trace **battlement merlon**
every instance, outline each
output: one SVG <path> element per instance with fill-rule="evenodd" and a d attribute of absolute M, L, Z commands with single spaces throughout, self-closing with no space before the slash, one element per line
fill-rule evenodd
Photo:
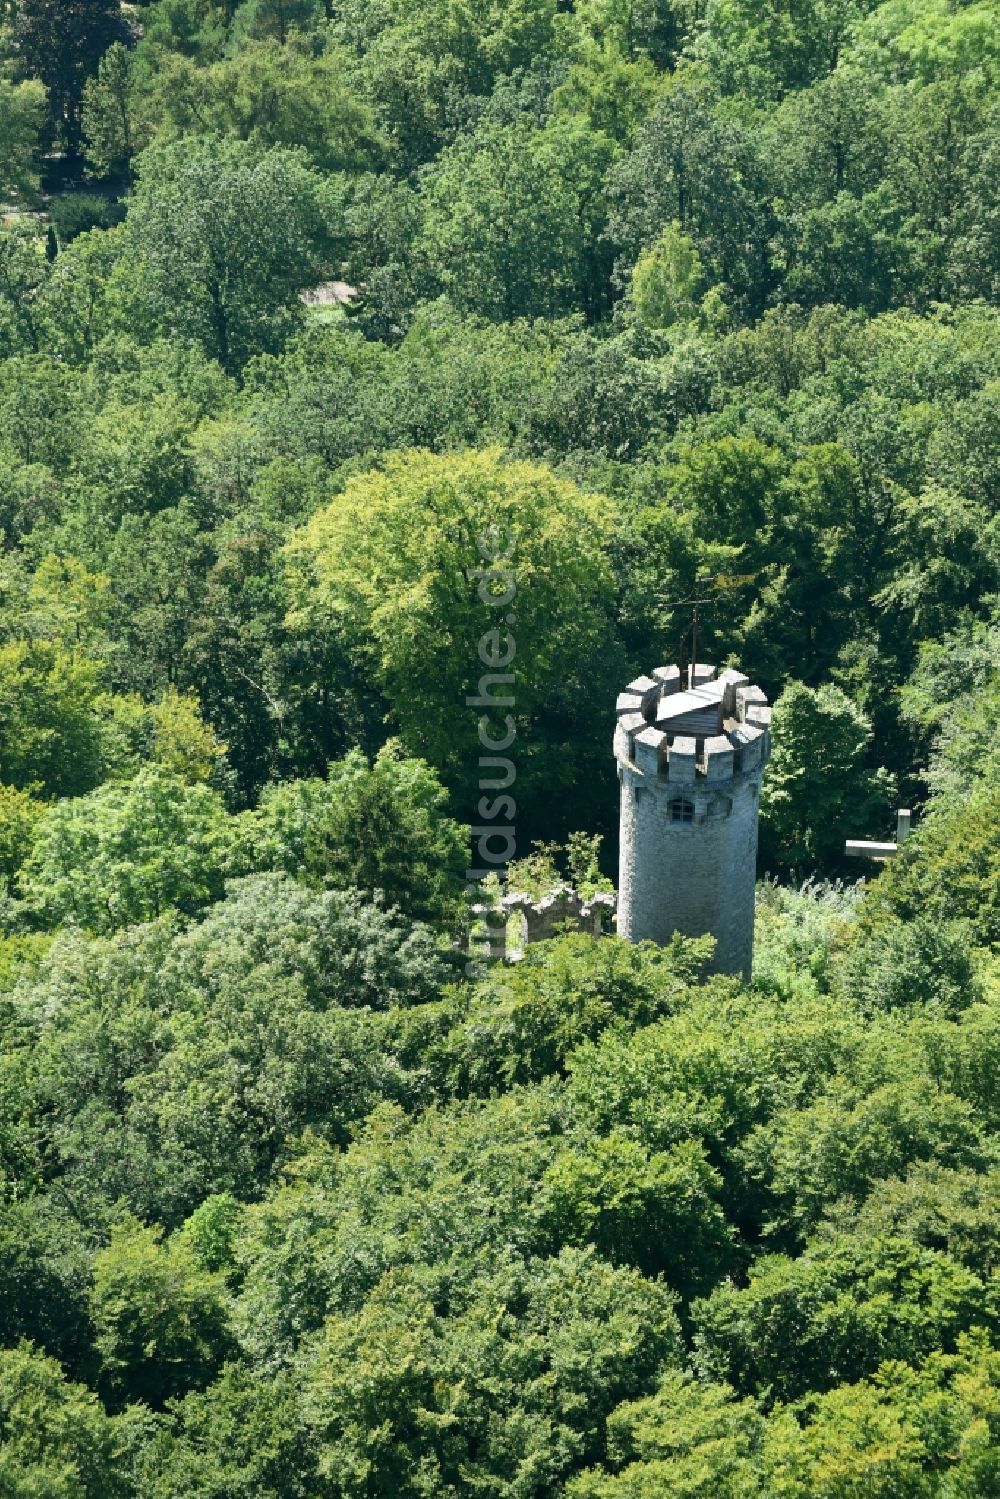
<path fill-rule="evenodd" d="M 734 667 L 718 671 L 709 663 L 695 663 L 688 669 L 688 684 L 683 686 L 677 666 L 660 667 L 628 684 L 616 702 L 618 719 L 614 742 L 616 759 L 634 773 L 679 784 L 690 784 L 696 781 L 722 782 L 741 774 L 760 772 L 769 758 L 771 746 L 771 709 L 762 690 Z"/>

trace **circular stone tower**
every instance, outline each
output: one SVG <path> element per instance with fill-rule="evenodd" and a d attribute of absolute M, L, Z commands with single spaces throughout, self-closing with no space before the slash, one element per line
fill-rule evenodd
<path fill-rule="evenodd" d="M 663 667 L 630 683 L 618 698 L 614 745 L 621 791 L 618 933 L 629 940 L 668 943 L 675 931 L 694 936 L 710 932 L 717 939 L 713 970 L 749 977 L 752 958 L 759 792 L 763 771 L 769 757 L 771 711 L 763 692 L 738 671 L 699 664 L 690 667 L 685 685 L 676 666 Z"/>

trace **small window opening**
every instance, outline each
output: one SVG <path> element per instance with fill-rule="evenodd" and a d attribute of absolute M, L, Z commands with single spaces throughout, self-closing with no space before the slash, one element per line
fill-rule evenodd
<path fill-rule="evenodd" d="M 694 806 L 692 802 L 684 798 L 676 798 L 669 803 L 669 818 L 672 823 L 692 823 L 694 818 Z"/>

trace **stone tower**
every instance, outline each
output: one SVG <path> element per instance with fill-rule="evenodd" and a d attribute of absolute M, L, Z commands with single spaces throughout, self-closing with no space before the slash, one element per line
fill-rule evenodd
<path fill-rule="evenodd" d="M 698 664 L 690 667 L 684 691 L 677 666 L 663 667 L 630 683 L 618 699 L 614 745 L 621 791 L 618 933 L 629 940 L 668 943 L 675 931 L 688 935 L 711 933 L 716 937 L 715 971 L 749 976 L 752 960 L 759 793 L 763 771 L 769 757 L 771 710 L 762 691 L 736 670 Z"/>

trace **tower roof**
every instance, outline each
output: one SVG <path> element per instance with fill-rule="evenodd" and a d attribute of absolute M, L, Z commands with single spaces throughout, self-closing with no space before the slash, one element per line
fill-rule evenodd
<path fill-rule="evenodd" d="M 659 699 L 654 722 L 658 728 L 669 734 L 702 736 L 719 734 L 722 725 L 725 684 L 716 680 Z"/>

